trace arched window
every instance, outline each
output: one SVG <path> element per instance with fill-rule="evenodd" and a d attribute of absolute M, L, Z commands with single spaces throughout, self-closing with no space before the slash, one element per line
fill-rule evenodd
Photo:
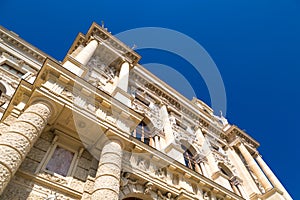
<path fill-rule="evenodd" d="M 231 187 L 234 192 L 239 195 L 242 195 L 239 189 L 236 185 L 235 180 L 236 182 L 236 176 L 234 176 L 234 175 L 228 167 L 222 163 L 221 163 L 218 165 L 220 170 L 225 176 L 228 180 Z"/>
<path fill-rule="evenodd" d="M 2 68 L 7 71 L 19 77 L 20 79 L 24 74 L 24 73 L 14 67 L 13 67 L 10 65 L 6 63 L 5 63 L 1 65 L 0 64 L 1 68 Z"/>
<path fill-rule="evenodd" d="M 189 149 L 188 149 L 183 145 L 181 145 L 182 149 L 186 151 L 183 153 L 185 164 L 187 167 L 193 170 L 195 170 L 195 163 L 194 156 Z"/>
<path fill-rule="evenodd" d="M 142 121 L 132 133 L 132 136 L 136 138 L 146 144 L 149 145 L 150 141 L 151 134 L 149 126 L 143 121 Z"/>

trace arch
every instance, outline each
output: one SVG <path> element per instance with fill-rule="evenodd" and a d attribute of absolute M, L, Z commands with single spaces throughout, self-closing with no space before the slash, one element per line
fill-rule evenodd
<path fill-rule="evenodd" d="M 201 153 L 199 149 L 198 149 L 196 145 L 192 144 L 187 140 L 182 139 L 180 140 L 181 146 L 183 149 L 184 150 L 188 149 L 192 154 L 194 156 L 195 156 Z M 184 145 L 184 149 L 183 147 Z"/>
<path fill-rule="evenodd" d="M 189 168 L 193 170 L 196 170 L 196 166 L 197 164 L 196 159 L 200 153 L 199 149 L 193 144 L 192 144 L 187 140 L 182 139 L 181 141 L 180 139 L 181 147 L 184 151 L 183 155 L 185 163 L 185 165 Z"/>
<path fill-rule="evenodd" d="M 227 178 L 232 191 L 237 194 L 242 196 L 242 194 L 239 188 L 238 189 L 236 182 L 235 184 L 236 177 L 234 173 L 230 170 L 230 168 L 223 163 L 219 163 L 218 166 L 221 172 L 225 175 L 226 175 Z M 230 189 L 229 187 L 228 189 Z"/>
<path fill-rule="evenodd" d="M 230 169 L 230 168 L 223 163 L 219 163 L 218 165 L 220 170 L 221 170 L 221 172 L 225 174 L 227 176 L 229 177 L 227 178 L 230 178 L 234 176 L 234 174 Z"/>
<path fill-rule="evenodd" d="M 153 125 L 151 121 L 151 120 L 146 117 L 145 117 L 133 131 L 132 134 L 132 136 L 139 140 L 148 145 L 150 145 L 150 141 L 152 137 L 153 133 L 154 126 Z"/>
<path fill-rule="evenodd" d="M 155 199 L 151 197 L 151 196 L 139 193 L 131 193 L 129 194 L 125 197 L 120 200 L 153 200 Z"/>

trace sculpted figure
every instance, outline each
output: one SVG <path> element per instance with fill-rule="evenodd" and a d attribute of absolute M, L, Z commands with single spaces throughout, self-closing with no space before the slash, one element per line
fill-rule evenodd
<path fill-rule="evenodd" d="M 172 194 L 169 192 L 168 191 L 166 195 L 163 195 L 160 190 L 157 191 L 158 197 L 160 197 L 161 200 L 174 200 L 174 198 L 172 198 Z"/>
<path fill-rule="evenodd" d="M 130 175 L 131 174 L 127 172 L 123 172 L 122 175 L 120 182 L 120 187 L 122 188 L 129 184 L 137 184 L 137 181 L 135 180 L 136 181 L 129 179 Z"/>
<path fill-rule="evenodd" d="M 149 194 L 152 189 L 153 184 L 151 182 L 147 182 L 145 185 L 144 195 L 145 194 Z"/>
<path fill-rule="evenodd" d="M 210 200 L 210 198 L 209 193 L 205 191 L 203 194 L 203 199 L 206 200 Z"/>

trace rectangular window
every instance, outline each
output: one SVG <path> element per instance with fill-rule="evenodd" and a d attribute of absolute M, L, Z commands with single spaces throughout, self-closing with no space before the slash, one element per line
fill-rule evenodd
<path fill-rule="evenodd" d="M 60 175 L 65 176 L 67 176 L 71 165 L 74 158 L 75 153 L 68 150 L 57 145 L 50 159 L 47 164 L 45 169 L 48 171 L 53 172 Z"/>
<path fill-rule="evenodd" d="M 21 78 L 21 77 L 25 74 L 20 71 L 9 65 L 5 63 L 1 65 L 2 68 L 11 73 L 15 75 L 16 75 Z"/>

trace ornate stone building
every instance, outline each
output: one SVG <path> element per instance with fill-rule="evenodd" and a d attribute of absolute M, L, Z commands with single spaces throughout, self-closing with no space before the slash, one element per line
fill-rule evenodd
<path fill-rule="evenodd" d="M 0 200 L 19 199 L 53 199 L 146 200 L 240 200 L 245 199 L 258 200 L 288 200 L 292 199 L 280 182 L 263 160 L 258 151 L 259 143 L 235 125 L 230 125 L 224 117 L 215 116 L 211 108 L 196 98 L 190 101 L 142 67 L 139 63 L 140 56 L 114 37 L 104 28 L 94 23 L 85 35 L 79 33 L 63 62 L 57 61 L 21 39 L 14 33 L 0 26 L 0 111 L 2 119 L 0 125 Z"/>

